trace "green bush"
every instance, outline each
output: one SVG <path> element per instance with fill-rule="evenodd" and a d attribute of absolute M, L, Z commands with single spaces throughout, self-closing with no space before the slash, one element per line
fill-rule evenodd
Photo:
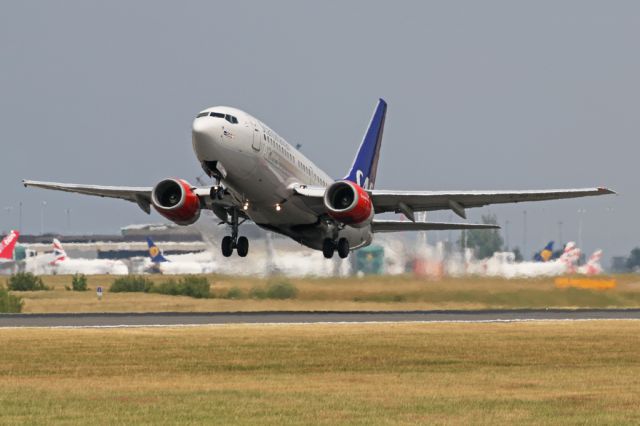
<path fill-rule="evenodd" d="M 36 291 L 49 290 L 48 286 L 45 286 L 41 278 L 31 273 L 20 272 L 13 275 L 8 279 L 8 289 L 14 291 Z"/>
<path fill-rule="evenodd" d="M 298 292 L 297 288 L 293 284 L 286 282 L 275 282 L 277 283 L 272 283 L 267 286 L 266 296 L 270 299 L 288 299 L 295 298 Z"/>
<path fill-rule="evenodd" d="M 255 287 L 250 290 L 249 296 L 253 299 L 257 299 L 262 300 L 267 298 L 267 293 L 265 289 L 260 287 Z"/>
<path fill-rule="evenodd" d="M 131 275 L 118 278 L 113 282 L 110 288 L 110 292 L 148 292 L 153 288 L 153 283 L 149 280 L 142 276 Z"/>
<path fill-rule="evenodd" d="M 244 298 L 244 294 L 242 290 L 240 288 L 236 287 L 231 287 L 223 297 L 226 299 L 240 299 Z"/>
<path fill-rule="evenodd" d="M 155 293 L 169 295 L 180 295 L 182 291 L 179 287 L 179 283 L 173 279 L 158 284 L 154 284 L 150 290 L 150 292 Z"/>
<path fill-rule="evenodd" d="M 184 289 L 184 295 L 196 298 L 206 298 L 210 297 L 210 285 L 206 277 L 192 276 L 187 276 L 182 278 L 180 282 Z"/>
<path fill-rule="evenodd" d="M 182 295 L 197 298 L 208 298 L 211 296 L 210 291 L 210 286 L 208 281 L 205 277 L 193 276 L 186 276 L 177 281 L 172 279 L 168 281 L 152 286 L 150 291 L 155 293 L 173 295 Z"/>
<path fill-rule="evenodd" d="M 110 292 L 148 292 L 170 295 L 182 295 L 197 298 L 206 298 L 210 297 L 210 286 L 208 281 L 205 277 L 191 276 L 186 276 L 178 280 L 172 279 L 155 285 L 153 282 L 142 276 L 127 276 L 116 279 L 111 286 Z"/>
<path fill-rule="evenodd" d="M 5 313 L 20 313 L 23 305 L 22 297 L 11 295 L 8 290 L 3 287 L 0 287 L 0 312 Z"/>
<path fill-rule="evenodd" d="M 75 274 L 72 278 L 72 290 L 75 291 L 86 291 L 88 290 L 87 283 L 87 279 L 86 275 L 82 274 Z"/>
<path fill-rule="evenodd" d="M 295 298 L 298 292 L 297 288 L 292 284 L 287 282 L 275 282 L 267 284 L 266 288 L 256 287 L 252 288 L 249 294 L 250 297 L 254 299 L 288 299 Z"/>

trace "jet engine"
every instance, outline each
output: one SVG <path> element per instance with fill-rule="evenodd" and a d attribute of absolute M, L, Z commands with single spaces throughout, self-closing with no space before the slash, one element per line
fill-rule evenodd
<path fill-rule="evenodd" d="M 324 197 L 324 204 L 330 216 L 336 220 L 342 223 L 357 227 L 363 226 L 369 223 L 373 217 L 374 212 L 372 203 L 369 195 L 365 190 L 355 183 L 348 181 L 338 181 L 329 186 L 326 191 Z"/>
<path fill-rule="evenodd" d="M 200 201 L 197 195 L 192 191 L 191 186 L 187 181 L 179 179 L 165 179 L 157 184 L 152 191 L 152 203 L 159 214 L 179 225 L 189 225 L 197 221 L 200 215 Z"/>

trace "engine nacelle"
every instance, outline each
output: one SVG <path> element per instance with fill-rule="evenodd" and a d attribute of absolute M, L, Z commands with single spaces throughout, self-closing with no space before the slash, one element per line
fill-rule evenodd
<path fill-rule="evenodd" d="M 152 203 L 158 213 L 175 223 L 181 225 L 189 225 L 197 221 L 200 215 L 200 201 L 197 195 L 192 191 L 191 186 L 187 181 L 179 179 L 165 179 L 157 184 L 152 191 Z"/>
<path fill-rule="evenodd" d="M 352 182 L 344 180 L 336 182 L 327 188 L 324 197 L 324 203 L 329 215 L 336 220 L 342 223 L 357 227 L 365 226 L 370 222 L 374 214 L 373 205 L 368 193 L 358 185 Z"/>

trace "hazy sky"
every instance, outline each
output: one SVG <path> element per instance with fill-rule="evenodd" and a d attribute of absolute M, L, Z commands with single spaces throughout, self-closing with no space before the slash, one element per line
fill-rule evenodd
<path fill-rule="evenodd" d="M 558 237 L 560 220 L 564 239 L 578 239 L 579 215 L 583 222 L 582 244 L 587 251 L 603 247 L 606 255 L 625 254 L 640 242 L 637 170 L 640 135 L 640 3 L 632 1 L 440 2 L 281 2 L 269 1 L 99 2 L 95 1 L 3 2 L 0 17 L 0 195 L 0 231 L 17 226 L 19 201 L 24 205 L 23 232 L 40 233 L 41 203 L 46 200 L 45 231 L 66 231 L 65 209 L 71 208 L 71 232 L 116 232 L 126 224 L 162 221 L 157 214 L 147 217 L 133 203 L 22 188 L 21 178 L 117 185 L 152 185 L 168 175 L 192 179 L 202 173 L 191 149 L 190 123 L 198 111 L 211 105 L 231 105 L 261 118 L 291 143 L 302 143 L 304 153 L 337 179 L 346 173 L 378 97 L 387 99 L 389 106 L 376 186 L 383 189 L 536 189 L 606 185 L 620 192 L 619 196 L 477 209 L 469 211 L 472 221 L 489 211 L 497 214 L 503 226 L 508 219 L 510 245 L 523 245 L 523 210 L 528 212 L 528 251 Z M 430 214 L 430 220 L 449 220 L 450 212 Z"/>

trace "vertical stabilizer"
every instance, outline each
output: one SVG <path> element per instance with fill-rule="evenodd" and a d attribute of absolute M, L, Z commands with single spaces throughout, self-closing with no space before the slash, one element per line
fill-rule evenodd
<path fill-rule="evenodd" d="M 62 246 L 61 242 L 57 239 L 53 239 L 53 250 L 54 260 L 50 263 L 53 265 L 57 264 L 67 259 L 67 255 L 66 252 Z"/>
<path fill-rule="evenodd" d="M 19 231 L 12 230 L 0 243 L 0 260 L 5 261 L 13 260 L 14 256 L 14 250 L 18 240 L 19 236 Z"/>
<path fill-rule="evenodd" d="M 371 119 L 371 121 L 348 174 L 344 179 L 354 182 L 365 189 L 372 189 L 374 188 L 381 144 L 382 140 L 387 108 L 387 104 L 383 99 L 379 99 L 378 103 Z"/>
<path fill-rule="evenodd" d="M 149 256 L 152 262 L 157 264 L 158 263 L 168 262 L 168 259 L 165 258 L 159 248 L 158 248 L 150 237 L 147 237 L 147 241 L 149 250 Z"/>
<path fill-rule="evenodd" d="M 534 254 L 534 260 L 538 262 L 546 262 L 550 260 L 552 260 L 553 255 L 553 251 L 554 241 L 551 241 L 540 251 Z"/>

